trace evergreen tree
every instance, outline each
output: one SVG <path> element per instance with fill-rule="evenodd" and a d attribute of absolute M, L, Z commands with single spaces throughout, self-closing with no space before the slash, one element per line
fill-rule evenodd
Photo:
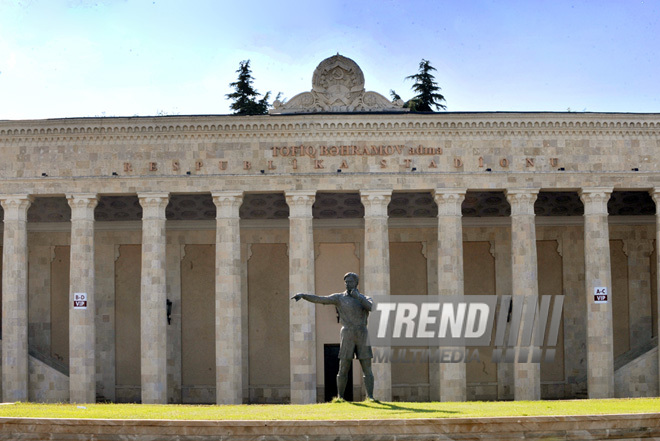
<path fill-rule="evenodd" d="M 397 100 L 401 100 L 401 96 L 392 89 L 390 91 L 390 96 L 393 103 L 397 101 Z"/>
<path fill-rule="evenodd" d="M 419 73 L 406 77 L 406 79 L 412 79 L 416 83 L 411 87 L 418 94 L 406 103 L 404 107 L 410 108 L 413 111 L 419 111 L 428 112 L 433 111 L 433 106 L 438 110 L 447 108 L 441 102 L 446 101 L 443 95 L 439 93 L 440 88 L 435 81 L 435 77 L 430 72 L 437 69 L 433 68 L 429 61 L 422 59 L 419 65 Z"/>
<path fill-rule="evenodd" d="M 236 72 L 239 74 L 236 82 L 230 83 L 230 85 L 236 91 L 225 96 L 234 101 L 230 107 L 234 112 L 235 115 L 258 115 L 267 114 L 269 105 L 268 100 L 270 96 L 270 92 L 268 92 L 260 99 L 257 98 L 261 95 L 251 86 L 254 81 L 250 67 L 250 60 L 240 61 L 240 67 Z"/>

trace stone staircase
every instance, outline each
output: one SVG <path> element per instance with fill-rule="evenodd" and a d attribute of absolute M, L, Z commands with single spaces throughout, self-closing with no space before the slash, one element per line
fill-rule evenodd
<path fill-rule="evenodd" d="M 652 397 L 660 395 L 659 389 L 658 360 L 658 337 L 654 337 L 644 344 L 634 348 L 616 357 L 614 361 L 615 397 Z M 588 392 L 585 388 L 577 390 L 572 394 L 574 399 L 588 399 Z M 571 383 L 587 385 L 587 377 L 586 373 L 572 379 Z"/>
<path fill-rule="evenodd" d="M 651 397 L 659 395 L 658 342 L 658 337 L 655 337 L 644 344 L 630 350 L 615 358 L 614 362 L 615 378 L 615 397 Z"/>
<path fill-rule="evenodd" d="M 28 400 L 31 402 L 47 402 L 56 403 L 69 401 L 69 371 L 68 367 L 54 357 L 44 354 L 33 348 L 29 348 L 28 368 L 29 372 L 28 385 Z M 2 341 L 0 338 L 0 354 L 2 349 Z M 0 367 L 0 376 L 1 374 L 1 365 Z"/>

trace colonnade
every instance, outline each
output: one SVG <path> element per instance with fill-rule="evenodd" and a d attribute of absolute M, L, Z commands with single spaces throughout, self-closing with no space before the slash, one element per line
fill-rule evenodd
<path fill-rule="evenodd" d="M 241 267 L 239 213 L 244 193 L 238 191 L 220 191 L 211 193 L 216 207 L 215 331 L 216 391 L 218 404 L 242 403 Z M 169 193 L 138 193 L 143 210 L 142 229 L 141 317 L 141 378 L 143 403 L 167 403 L 166 308 L 166 209 Z M 2 287 L 2 381 L 3 401 L 28 401 L 27 212 L 34 195 L 0 195 L 4 216 Z M 587 377 L 589 398 L 614 397 L 612 303 L 593 303 L 594 287 L 611 287 L 607 202 L 613 188 L 581 188 L 579 193 L 584 206 L 584 237 L 587 346 Z M 70 366 L 70 402 L 93 402 L 95 398 L 94 255 L 94 209 L 98 201 L 97 194 L 66 195 L 71 209 L 71 250 L 70 295 L 86 293 L 87 309 L 74 309 L 72 301 L 69 312 Z M 539 189 L 506 189 L 506 196 L 511 208 L 511 263 L 513 296 L 538 297 L 536 244 L 534 205 Z M 389 295 L 389 247 L 387 209 L 392 190 L 359 190 L 364 209 L 364 269 L 361 275 L 362 291 L 369 296 Z M 438 188 L 433 192 L 438 208 L 438 295 L 463 295 L 462 204 L 467 190 Z M 314 305 L 306 302 L 291 303 L 289 319 L 291 403 L 311 403 L 316 401 L 316 346 Z M 291 293 L 314 291 L 314 247 L 312 206 L 315 200 L 316 191 L 297 190 L 284 192 L 289 208 L 289 280 Z M 539 400 L 541 396 L 539 363 L 514 362 L 514 395 L 516 399 Z M 439 387 L 441 401 L 459 401 L 467 399 L 465 364 L 441 364 Z M 375 397 L 381 400 L 392 400 L 391 369 L 389 363 L 374 363 Z M 660 242 L 660 209 L 656 209 L 656 240 Z M 660 207 L 660 187 L 650 191 L 656 206 Z"/>

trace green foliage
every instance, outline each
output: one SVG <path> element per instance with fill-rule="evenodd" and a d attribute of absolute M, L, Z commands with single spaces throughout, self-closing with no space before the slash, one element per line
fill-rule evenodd
<path fill-rule="evenodd" d="M 401 100 L 401 96 L 397 94 L 394 90 L 391 89 L 390 92 L 390 96 L 393 103 L 397 101 L 397 100 Z"/>
<path fill-rule="evenodd" d="M 404 107 L 410 108 L 411 111 L 428 112 L 432 112 L 434 106 L 436 110 L 446 109 L 446 105 L 440 104 L 446 100 L 443 95 L 439 93 L 440 88 L 435 81 L 435 77 L 430 73 L 435 70 L 428 60 L 422 59 L 419 65 L 419 73 L 405 77 L 415 81 L 412 88 L 418 94 L 407 102 Z"/>
<path fill-rule="evenodd" d="M 230 107 L 234 112 L 235 115 L 262 115 L 268 113 L 270 92 L 266 93 L 263 98 L 259 99 L 260 94 L 253 88 L 252 84 L 254 80 L 252 74 L 250 67 L 250 60 L 240 61 L 239 69 L 235 72 L 239 74 L 236 82 L 230 83 L 230 86 L 235 89 L 235 92 L 226 95 L 227 99 L 234 100 Z"/>

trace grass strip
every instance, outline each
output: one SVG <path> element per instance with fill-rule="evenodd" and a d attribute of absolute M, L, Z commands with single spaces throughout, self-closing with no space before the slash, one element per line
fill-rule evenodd
<path fill-rule="evenodd" d="M 645 413 L 660 413 L 660 398 L 637 398 L 633 399 L 612 399 L 494 402 L 360 402 L 326 403 L 306 405 L 153 405 L 131 404 L 55 404 L 21 403 L 0 405 L 0 417 L 55 418 L 133 419 L 202 420 L 332 420 L 442 418 L 492 417 L 517 416 L 570 415 Z"/>

